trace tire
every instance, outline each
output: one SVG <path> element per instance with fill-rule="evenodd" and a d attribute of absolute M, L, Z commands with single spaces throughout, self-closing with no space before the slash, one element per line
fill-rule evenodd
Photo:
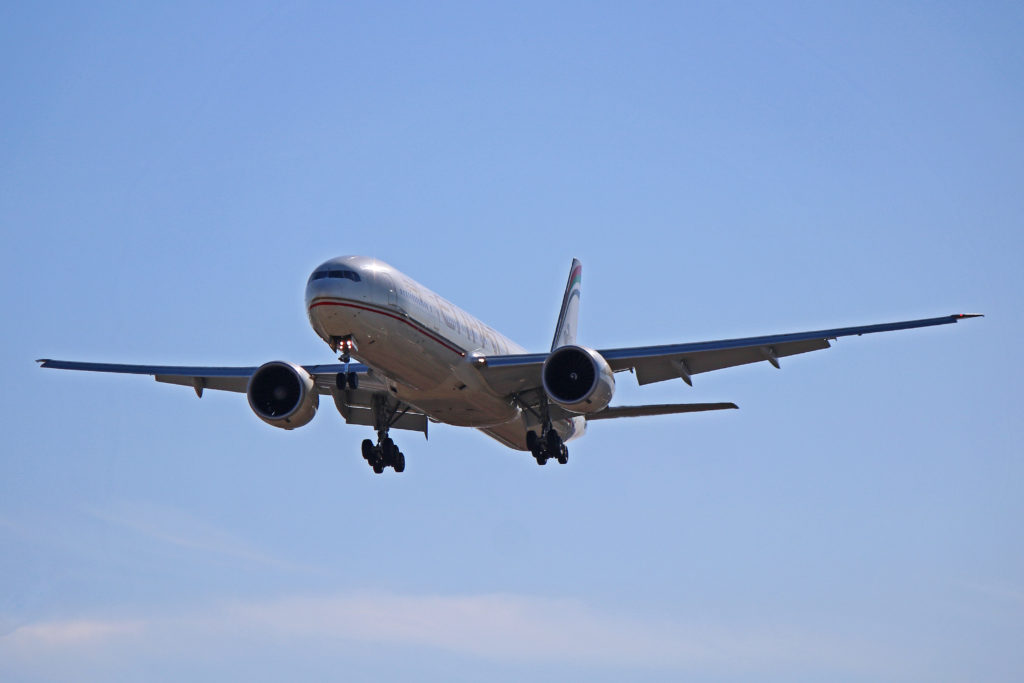
<path fill-rule="evenodd" d="M 369 439 L 364 439 L 361 446 L 362 456 L 368 462 L 372 462 L 375 457 L 375 448 L 373 442 Z"/>
<path fill-rule="evenodd" d="M 397 447 L 390 438 L 385 438 L 381 444 L 381 458 L 385 466 L 393 465 L 395 462 L 399 451 Z"/>
<path fill-rule="evenodd" d="M 528 431 L 526 434 L 526 443 L 528 450 L 535 454 L 537 453 L 538 437 L 536 433 L 532 431 Z"/>
<path fill-rule="evenodd" d="M 358 374 L 354 372 L 349 372 L 347 375 L 347 383 L 348 389 L 353 390 L 357 390 L 359 385 Z"/>
<path fill-rule="evenodd" d="M 405 468 L 405 457 L 403 453 L 399 452 L 396 455 L 394 464 L 393 466 L 395 471 L 399 473 L 404 472 Z"/>
<path fill-rule="evenodd" d="M 374 473 L 379 474 L 383 473 L 384 469 L 384 465 L 378 462 L 379 463 L 374 463 L 372 466 Z"/>
<path fill-rule="evenodd" d="M 554 455 L 559 454 L 563 445 L 561 438 L 555 430 L 551 429 L 546 436 L 545 442 L 547 453 Z"/>

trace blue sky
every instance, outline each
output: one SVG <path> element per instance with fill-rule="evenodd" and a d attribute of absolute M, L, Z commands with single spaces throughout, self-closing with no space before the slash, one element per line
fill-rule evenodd
<path fill-rule="evenodd" d="M 369 680 L 1018 681 L 1024 669 L 1023 431 L 1018 400 L 1024 243 L 1024 13 L 1016 3 L 576 3 L 488 6 L 475 3 L 253 3 L 5 5 L 0 15 L 0 225 L 3 229 L 4 448 L 0 463 L 0 678 L 7 680 Z M 571 450 L 570 465 L 543 467 L 473 431 L 442 427 L 401 437 L 407 472 L 375 477 L 357 453 L 367 429 L 346 426 L 328 403 L 311 425 L 287 434 L 259 422 L 240 395 L 195 394 L 145 379 L 39 371 L 33 358 L 186 364 L 320 363 L 333 358 L 309 327 L 301 304 L 305 279 L 318 262 L 345 253 L 377 255 L 533 350 L 547 348 L 571 258 L 584 261 L 581 340 L 596 347 L 706 340 L 973 312 L 988 316 L 953 326 L 840 340 L 829 351 L 718 373 L 641 388 L 620 377 L 616 403 L 735 400 L 739 412 L 598 423 Z"/>

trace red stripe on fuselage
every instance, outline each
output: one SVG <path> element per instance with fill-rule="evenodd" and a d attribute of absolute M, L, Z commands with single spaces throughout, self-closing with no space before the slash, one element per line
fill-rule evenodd
<path fill-rule="evenodd" d="M 358 304 L 346 301 L 334 300 L 318 300 L 310 305 L 310 311 L 319 306 L 333 306 L 353 308 L 386 316 L 404 323 L 416 331 L 462 357 L 466 356 L 465 352 L 451 345 L 442 339 L 430 333 L 418 324 L 414 324 L 409 320 L 391 312 L 370 307 L 364 304 Z"/>

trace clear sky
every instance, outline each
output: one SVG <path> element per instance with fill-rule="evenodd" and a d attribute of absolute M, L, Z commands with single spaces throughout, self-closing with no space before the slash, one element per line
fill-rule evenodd
<path fill-rule="evenodd" d="M 702 3 L 6 3 L 0 10 L 0 212 L 3 304 L 0 485 L 0 680 L 775 681 L 1019 681 L 1024 675 L 1024 431 L 1019 400 L 1024 270 L 1024 8 L 1013 2 Z M 476 432 L 438 426 L 429 435 L 398 433 L 408 470 L 375 477 L 357 452 L 369 429 L 346 426 L 328 401 L 310 426 L 288 433 L 260 423 L 241 395 L 194 392 L 137 378 L 38 370 L 34 358 L 210 365 L 333 361 L 307 323 L 302 300 L 307 274 L 324 259 L 350 253 L 378 256 L 533 350 L 547 348 L 571 258 L 584 262 L 580 341 L 598 347 L 692 341 L 977 312 L 988 316 L 952 326 L 841 340 L 827 351 L 697 377 L 643 388 L 621 375 L 615 402 L 736 401 L 739 412 L 601 422 L 571 448 L 570 465 L 543 467 Z"/>

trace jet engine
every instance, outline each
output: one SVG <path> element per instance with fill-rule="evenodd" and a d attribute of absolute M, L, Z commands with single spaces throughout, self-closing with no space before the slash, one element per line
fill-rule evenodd
<path fill-rule="evenodd" d="M 300 366 L 289 362 L 273 361 L 260 366 L 249 379 L 247 390 L 247 397 L 251 408 L 261 420 L 273 426 L 288 430 L 303 426 L 310 422 L 315 415 L 318 407 L 319 397 L 313 377 Z"/>
<path fill-rule="evenodd" d="M 550 400 L 568 411 L 578 413 L 592 413 L 604 409 L 610 402 L 614 392 L 615 382 L 613 372 L 605 359 L 595 350 L 580 346 L 566 345 L 557 349 L 550 354 L 543 365 L 542 376 L 543 387 Z"/>

